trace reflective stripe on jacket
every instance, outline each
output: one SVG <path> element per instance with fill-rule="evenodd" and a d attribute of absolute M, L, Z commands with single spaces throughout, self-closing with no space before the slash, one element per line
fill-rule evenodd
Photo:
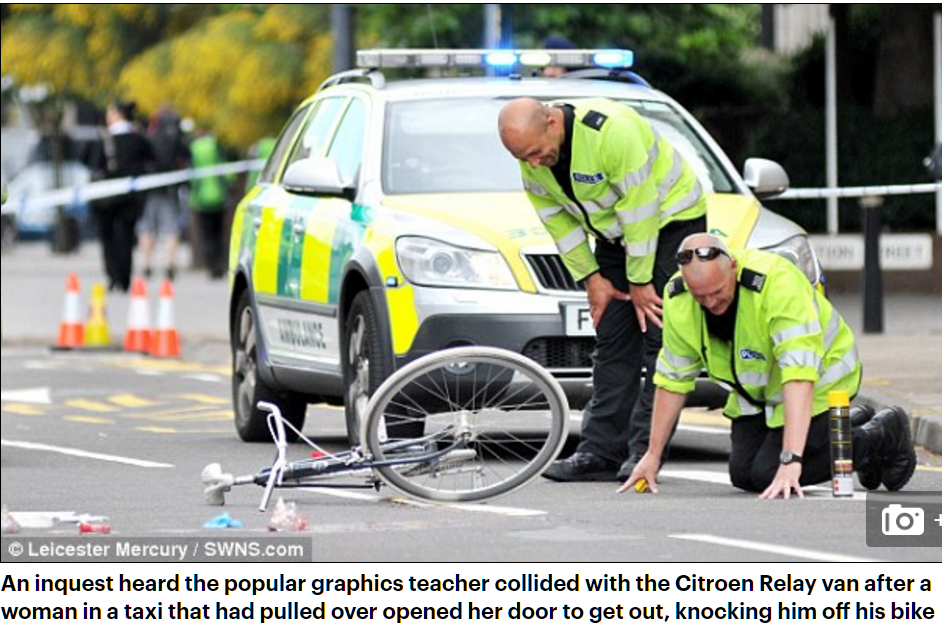
<path fill-rule="evenodd" d="M 737 261 L 738 299 L 733 345 L 708 334 L 703 309 L 686 289 L 678 273 L 665 289 L 663 347 L 659 357 L 654 381 L 657 386 L 676 393 L 686 394 L 693 390 L 696 378 L 705 366 L 711 378 L 731 386 L 724 414 L 732 418 L 765 412 L 768 426 L 774 428 L 784 426 L 783 384 L 791 380 L 814 382 L 813 416 L 828 410 L 827 393 L 834 389 L 843 389 L 855 396 L 860 384 L 861 368 L 853 333 L 830 302 L 816 291 L 794 264 L 778 255 L 757 250 L 749 250 L 733 255 Z"/>
<path fill-rule="evenodd" d="M 555 180 L 551 169 L 543 167 L 534 168 L 524 161 L 520 163 L 525 189 L 540 218 L 553 238 L 568 269 L 576 279 L 582 279 L 599 269 L 589 244 L 588 234 L 597 234 L 614 243 L 622 239 L 627 253 L 626 276 L 634 285 L 652 282 L 659 229 L 673 220 L 690 220 L 706 215 L 706 205 L 701 186 L 690 166 L 674 148 L 656 133 L 649 123 L 629 106 L 602 99 L 568 101 L 576 110 L 571 141 L 571 177 L 575 200 L 569 199 Z"/>

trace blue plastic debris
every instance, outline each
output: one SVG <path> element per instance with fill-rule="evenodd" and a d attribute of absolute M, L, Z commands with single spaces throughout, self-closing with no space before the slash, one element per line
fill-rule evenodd
<path fill-rule="evenodd" d="M 242 522 L 230 517 L 230 516 L 227 512 L 207 521 L 203 524 L 203 528 L 212 529 L 217 529 L 240 528 L 243 526 Z"/>

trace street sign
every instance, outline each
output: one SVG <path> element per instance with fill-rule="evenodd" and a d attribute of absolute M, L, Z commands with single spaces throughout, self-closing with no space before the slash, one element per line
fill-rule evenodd
<path fill-rule="evenodd" d="M 933 245 L 931 236 L 927 234 L 885 234 L 880 236 L 880 266 L 883 271 L 897 271 L 930 270 L 933 266 Z M 862 235 L 812 235 L 810 239 L 825 271 L 862 270 L 864 265 L 864 243 Z"/>

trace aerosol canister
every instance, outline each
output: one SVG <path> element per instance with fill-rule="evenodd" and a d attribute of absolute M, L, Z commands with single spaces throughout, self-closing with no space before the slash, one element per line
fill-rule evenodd
<path fill-rule="evenodd" d="M 849 393 L 845 390 L 834 390 L 829 392 L 829 427 L 832 473 L 832 495 L 839 498 L 852 497 L 854 493 L 854 473 L 852 451 Z"/>

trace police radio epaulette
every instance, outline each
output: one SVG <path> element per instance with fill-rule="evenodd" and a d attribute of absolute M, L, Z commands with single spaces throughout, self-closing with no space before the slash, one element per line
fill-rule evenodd
<path fill-rule="evenodd" d="M 678 276 L 669 281 L 667 288 L 668 297 L 673 298 L 685 292 L 687 289 L 682 277 Z"/>
<path fill-rule="evenodd" d="M 766 281 L 766 275 L 744 268 L 742 271 L 740 278 L 740 285 L 755 292 L 761 292 Z"/>
<path fill-rule="evenodd" d="M 600 130 L 606 121 L 608 116 L 599 112 L 591 109 L 582 119 L 582 122 L 586 125 L 596 130 Z"/>

